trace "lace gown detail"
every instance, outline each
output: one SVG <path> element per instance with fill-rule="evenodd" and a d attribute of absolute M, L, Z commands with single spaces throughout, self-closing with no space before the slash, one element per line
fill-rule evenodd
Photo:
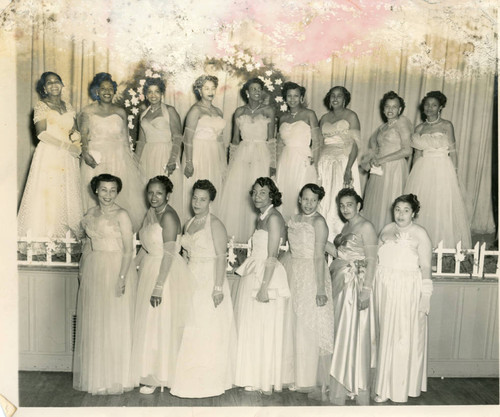
<path fill-rule="evenodd" d="M 183 248 L 188 252 L 189 260 L 188 266 L 194 276 L 195 286 L 192 303 L 193 307 L 193 323 L 185 327 L 177 362 L 175 381 L 171 390 L 171 394 L 181 397 L 194 398 L 201 398 L 215 396 L 223 394 L 225 390 L 232 388 L 234 380 L 234 366 L 236 343 L 236 334 L 231 297 L 228 283 L 225 279 L 223 285 L 224 300 L 215 309 L 212 297 L 216 270 L 216 254 L 211 229 L 211 216 L 208 215 L 204 228 L 192 234 L 186 233 L 182 236 L 181 243 Z M 187 231 L 194 218 L 184 227 Z"/>
<path fill-rule="evenodd" d="M 117 296 L 116 288 L 120 272 L 123 250 L 123 242 L 117 218 L 103 215 L 97 217 L 90 213 L 81 222 L 90 241 L 90 249 L 88 253 L 84 253 L 81 265 L 81 277 L 77 308 L 77 327 L 73 371 L 73 385 L 75 389 L 95 394 L 119 394 L 133 389 L 130 367 L 130 357 L 132 341 L 132 329 L 137 286 L 137 275 L 132 261 L 126 276 L 126 289 L 123 295 Z"/>
<path fill-rule="evenodd" d="M 293 123 L 282 123 L 280 127 L 280 137 L 284 144 L 284 148 L 278 161 L 276 179 L 277 185 L 282 195 L 283 204 L 278 208 L 286 221 L 299 212 L 298 207 L 298 195 L 301 188 L 307 183 L 317 183 L 317 174 L 316 169 L 311 162 L 312 155 L 310 147 L 311 139 L 311 128 L 305 121 L 298 121 Z"/>
<path fill-rule="evenodd" d="M 423 155 L 417 160 L 408 177 L 404 192 L 416 194 L 420 202 L 421 208 L 415 222 L 425 228 L 431 239 L 433 247 L 437 247 L 441 239 L 445 248 L 454 248 L 460 240 L 463 248 L 471 248 L 471 242 L 470 223 L 455 170 L 449 155 L 448 135 L 440 132 L 430 134 L 413 135 L 412 144 L 414 148 L 422 151 Z"/>
<path fill-rule="evenodd" d="M 154 308 L 150 305 L 150 299 L 159 274 L 164 252 L 162 228 L 158 222 L 154 209 L 150 207 L 139 234 L 142 246 L 147 252 L 142 258 L 139 269 L 139 281 L 136 303 L 131 360 L 132 378 L 135 386 L 142 384 L 156 386 L 163 386 L 172 387 L 174 380 L 178 354 L 185 328 L 192 319 L 192 303 L 194 287 L 194 279 L 183 258 L 179 255 L 180 245 L 180 235 L 177 241 L 176 254 L 173 259 L 165 282 L 160 305 Z"/>
<path fill-rule="evenodd" d="M 221 134 L 226 124 L 225 120 L 219 116 L 212 116 L 204 115 L 199 118 L 193 138 L 193 152 L 192 161 L 194 169 L 194 174 L 189 178 L 184 177 L 184 215 L 190 218 L 191 212 L 191 199 L 192 187 L 195 181 L 199 179 L 208 179 L 216 188 L 218 195 L 212 203 L 212 212 L 217 215 L 219 205 L 220 195 L 227 168 L 225 149 Z M 184 160 L 183 171 L 185 165 Z"/>
<path fill-rule="evenodd" d="M 151 108 L 148 107 L 141 116 L 141 127 L 144 133 L 146 143 L 144 145 L 140 160 L 140 165 L 144 174 L 145 179 L 148 180 L 158 175 L 167 175 L 165 169 L 170 157 L 173 145 L 170 127 L 170 121 L 168 109 L 163 103 L 161 106 L 161 115 L 151 120 L 145 117 Z M 182 196 L 183 176 L 180 164 L 180 150 L 177 159 L 177 167 L 169 177 L 175 187 L 169 200 L 169 204 L 174 208 L 181 219 L 184 217 L 182 213 L 183 205 Z"/>
<path fill-rule="evenodd" d="M 294 217 L 288 221 L 288 237 L 290 248 L 289 255 L 282 257 L 290 285 L 292 306 L 292 336 L 294 351 L 295 386 L 300 389 L 307 389 L 327 383 L 331 362 L 331 355 L 333 351 L 333 337 L 334 329 L 333 316 L 332 289 L 331 282 L 326 261 L 323 260 L 324 271 L 325 293 L 328 298 L 327 304 L 321 307 L 316 306 L 317 285 L 314 254 L 315 244 L 315 233 L 314 226 L 308 223 L 299 221 Z"/>
<path fill-rule="evenodd" d="M 67 150 L 61 149 L 51 144 L 39 142 L 35 150 L 18 214 L 18 236 L 25 237 L 29 230 L 33 238 L 63 238 L 69 229 L 75 237 L 80 237 L 82 233 L 80 223 L 83 216 L 80 188 L 80 179 L 79 160 L 70 154 Z M 75 112 L 69 103 L 66 103 L 66 113 L 62 114 L 49 108 L 44 102 L 39 101 L 34 110 L 34 123 L 46 120 L 47 126 L 46 132 L 55 138 L 66 143 L 71 143 L 69 133 L 74 126 Z M 45 243 L 33 246 L 34 254 L 45 253 Z"/>
<path fill-rule="evenodd" d="M 116 199 L 116 203 L 121 207 L 127 210 L 132 222 L 134 233 L 139 230 L 147 210 L 145 198 L 145 182 L 138 164 L 129 148 L 128 137 L 125 123 L 119 114 L 114 114 L 104 117 L 91 113 L 89 121 L 89 153 L 98 159 L 98 164 L 94 169 L 85 163 L 81 164 L 82 191 L 84 211 L 96 205 L 97 201 L 90 187 L 90 181 L 94 176 L 104 173 L 108 173 L 119 177 L 122 181 L 123 186 L 121 191 Z"/>
<path fill-rule="evenodd" d="M 262 115 L 258 115 L 253 118 L 248 115 L 242 115 L 236 119 L 242 139 L 229 165 L 226 179 L 221 196 L 219 207 L 220 217 L 226 227 L 229 236 L 234 236 L 237 242 L 247 242 L 255 229 L 256 212 L 249 193 L 251 187 L 257 178 L 269 175 L 271 157 L 267 146 L 267 131 L 270 119 Z"/>
<path fill-rule="evenodd" d="M 354 142 L 357 141 L 359 146 L 359 130 L 350 130 L 349 122 L 345 120 L 340 120 L 332 124 L 327 121 L 320 127 L 324 138 L 324 145 L 321 150 L 321 154 L 318 163 L 318 176 L 319 182 L 325 190 L 325 195 L 319 204 L 318 211 L 325 219 L 329 228 L 329 240 L 332 241 L 337 234 L 340 233 L 344 225 L 338 214 L 338 209 L 336 203 L 336 197 L 338 193 L 344 186 L 344 177 L 345 171 L 351 150 Z M 353 164 L 351 169 L 353 181 L 353 186 L 357 193 L 361 194 L 360 180 L 357 159 Z"/>
<path fill-rule="evenodd" d="M 363 239 L 359 235 L 350 233 L 340 237 L 340 245 L 338 249 L 338 257 L 331 263 L 330 268 L 332 278 L 335 333 L 333 356 L 330 373 L 333 377 L 337 386 L 341 386 L 344 396 L 348 393 L 358 395 L 363 391 L 368 391 L 370 387 L 370 369 L 375 368 L 376 358 L 376 341 L 374 303 L 373 296 L 371 296 L 369 307 L 363 310 L 358 310 L 358 297 L 364 282 L 366 264 Z M 330 386 L 330 390 L 334 390 L 334 386 Z"/>
<path fill-rule="evenodd" d="M 283 384 L 294 382 L 284 377 L 286 366 L 290 364 L 291 358 L 284 358 L 284 330 L 287 301 L 290 296 L 286 273 L 281 263 L 277 262 L 268 288 L 269 302 L 265 303 L 258 302 L 255 298 L 261 286 L 265 270 L 265 263 L 267 258 L 268 232 L 259 228 L 252 236 L 252 254 L 235 272 L 241 276 L 235 308 L 238 336 L 237 360 L 235 384 L 239 386 L 248 386 L 269 393 L 273 390 L 281 391 Z"/>
<path fill-rule="evenodd" d="M 377 321 L 379 325 L 379 351 L 377 363 L 377 374 L 375 386 L 376 394 L 396 402 L 407 402 L 408 396 L 416 397 L 427 388 L 427 314 L 419 312 L 419 303 L 422 290 L 422 277 L 418 262 L 417 242 L 408 234 L 403 234 L 399 239 L 382 242 L 378 252 L 379 261 L 376 272 L 375 279 Z"/>

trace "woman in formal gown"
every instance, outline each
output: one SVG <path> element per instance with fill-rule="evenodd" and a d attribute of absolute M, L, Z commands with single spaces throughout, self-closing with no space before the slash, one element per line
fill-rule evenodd
<path fill-rule="evenodd" d="M 91 188 L 97 196 L 98 205 L 90 208 L 81 222 L 88 238 L 80 269 L 80 284 L 77 307 L 77 326 L 73 368 L 73 387 L 78 390 L 100 395 L 119 394 L 133 389 L 130 367 L 130 359 L 132 344 L 132 330 L 137 284 L 137 276 L 135 266 L 131 264 L 134 251 L 132 225 L 128 212 L 115 203 L 123 184 L 118 177 L 108 174 L 101 174 L 92 179 Z"/>
<path fill-rule="evenodd" d="M 225 150 L 222 133 L 226 124 L 221 110 L 212 104 L 218 84 L 217 76 L 203 75 L 198 77 L 193 86 L 194 93 L 198 101 L 191 108 L 186 117 L 184 136 L 184 152 L 183 156 L 184 176 L 184 214 L 188 219 L 191 214 L 191 204 L 192 188 L 195 181 L 199 179 L 208 179 L 220 193 L 225 176 L 227 167 Z M 219 202 L 211 204 L 214 214 L 218 215 Z"/>
<path fill-rule="evenodd" d="M 332 294 L 331 280 L 325 258 L 325 250 L 328 234 L 328 227 L 324 218 L 317 211 L 318 206 L 325 193 L 322 187 L 312 183 L 304 185 L 299 194 L 300 214 L 294 216 L 287 222 L 287 232 L 290 249 L 289 255 L 282 257 L 284 266 L 287 273 L 291 292 L 291 326 L 294 356 L 294 385 L 297 390 L 308 392 L 314 391 L 320 386 L 324 394 L 329 382 L 329 374 L 333 349 L 333 338 L 334 334 Z"/>
<path fill-rule="evenodd" d="M 328 244 L 327 249 L 330 254 L 336 257 L 330 266 L 334 312 L 334 325 L 335 333 L 333 354 L 330 372 L 330 402 L 337 405 L 344 405 L 347 397 L 355 398 L 358 405 L 369 405 L 370 391 L 376 358 L 376 341 L 375 318 L 373 299 L 373 283 L 377 254 L 377 236 L 373 225 L 359 213 L 363 207 L 363 200 L 352 188 L 345 188 L 340 191 L 337 197 L 340 212 L 346 223 L 340 234 L 335 238 L 334 245 Z"/>
<path fill-rule="evenodd" d="M 94 76 L 89 89 L 94 103 L 84 108 L 79 118 L 79 125 L 82 137 L 82 156 L 83 162 L 81 166 L 82 193 L 84 212 L 96 204 L 94 196 L 89 187 L 90 180 L 93 176 L 103 173 L 108 173 L 120 177 L 123 183 L 123 190 L 117 198 L 117 203 L 128 212 L 132 222 L 134 233 L 139 230 L 147 210 L 144 191 L 145 183 L 135 156 L 130 149 L 128 139 L 127 116 L 124 109 L 112 103 L 117 86 L 109 73 L 99 73 Z"/>
<path fill-rule="evenodd" d="M 348 108 L 351 98 L 350 92 L 344 87 L 337 86 L 330 89 L 324 99 L 324 103 L 330 111 L 321 117 L 319 124 L 324 140 L 318 163 L 318 180 L 325 190 L 325 196 L 319 203 L 318 212 L 322 214 L 326 220 L 329 231 L 328 239 L 332 241 L 337 234 L 341 232 L 344 224 L 338 214 L 338 208 L 335 200 L 338 193 L 342 188 L 351 187 L 355 189 L 357 193 L 361 193 L 361 187 L 357 159 L 360 142 L 360 124 L 356 113 Z"/>
<path fill-rule="evenodd" d="M 290 363 L 289 359 L 285 358 L 284 333 L 287 305 L 290 294 L 286 273 L 283 266 L 277 259 L 280 244 L 284 243 L 286 237 L 284 220 L 276 208 L 281 204 L 281 194 L 272 180 L 266 176 L 256 179 L 251 191 L 251 196 L 256 208 L 260 212 L 257 222 L 257 227 L 252 237 L 252 253 L 235 272 L 241 276 L 235 308 L 238 336 L 238 342 L 235 385 L 241 386 L 250 391 L 257 390 L 269 394 L 273 391 L 281 391 L 284 384 L 292 384 L 292 380 L 286 379 L 284 366 Z"/>
<path fill-rule="evenodd" d="M 234 126 L 232 142 L 230 146 L 230 157 L 227 175 L 221 196 L 219 207 L 220 216 L 227 229 L 229 236 L 233 236 L 237 242 L 247 242 L 255 228 L 255 209 L 248 191 L 256 179 L 263 176 L 273 176 L 276 168 L 276 142 L 274 138 L 275 128 L 275 113 L 273 107 L 262 104 L 264 83 L 258 78 L 252 78 L 245 83 L 241 91 L 242 96 L 246 104 L 236 109 L 234 116 Z"/>
<path fill-rule="evenodd" d="M 279 128 L 278 147 L 281 151 L 277 165 L 276 183 L 283 196 L 283 204 L 280 209 L 285 221 L 298 212 L 297 195 L 304 184 L 317 182 L 317 172 L 314 164 L 317 163 L 322 139 L 319 130 L 318 121 L 314 111 L 304 107 L 305 88 L 293 82 L 285 82 L 282 89 L 282 95 L 287 105 L 289 110 L 280 117 Z"/>
<path fill-rule="evenodd" d="M 171 181 L 165 176 L 157 176 L 149 180 L 147 187 L 147 196 L 150 206 L 139 235 L 142 245 L 142 249 L 137 257 L 139 268 L 139 282 L 136 302 L 131 361 L 132 377 L 134 385 L 144 384 L 139 391 L 143 394 L 152 394 L 157 387 L 171 387 L 175 379 L 177 357 L 185 327 L 188 323 L 192 309 L 192 292 L 194 288 L 193 278 L 184 260 L 179 254 L 181 229 L 179 217 L 169 203 L 174 187 Z"/>
<path fill-rule="evenodd" d="M 170 393 L 180 397 L 195 398 L 210 397 L 220 395 L 233 386 L 236 342 L 236 334 L 231 297 L 226 275 L 226 266 L 227 234 L 221 221 L 210 212 L 210 205 L 216 197 L 216 189 L 209 180 L 199 180 L 192 186 L 192 208 L 195 216 L 187 222 L 181 241 L 183 253 L 187 260 L 189 268 L 194 276 L 195 286 L 192 302 L 193 308 L 193 323 L 185 327 L 177 361 L 176 376 Z"/>
<path fill-rule="evenodd" d="M 391 205 L 395 198 L 402 194 L 408 174 L 408 164 L 406 159 L 411 155 L 410 137 L 412 130 L 412 124 L 406 117 L 402 116 L 405 106 L 404 100 L 394 92 L 390 91 L 383 96 L 380 105 L 381 114 L 385 123 L 379 127 L 370 139 L 367 153 L 362 158 L 362 166 L 370 175 L 365 189 L 364 202 L 364 215 L 374 226 L 378 233 L 387 224 L 392 221 Z"/>
<path fill-rule="evenodd" d="M 32 238 L 64 238 L 69 229 L 74 237 L 81 237 L 80 221 L 83 216 L 80 188 L 79 156 L 81 152 L 80 134 L 76 129 L 75 112 L 70 104 L 62 100 L 61 93 L 64 86 L 59 75 L 53 72 L 44 72 L 38 82 L 36 89 L 41 99 L 36 105 L 34 111 L 34 120 L 37 137 L 40 141 L 35 150 L 18 215 L 18 237 L 26 237 L 28 230 Z M 34 253 L 45 253 L 45 243 L 40 243 L 32 247 Z M 21 248 L 25 252 L 25 246 Z"/>
<path fill-rule="evenodd" d="M 447 97 L 439 91 L 431 91 L 422 99 L 421 108 L 424 122 L 416 127 L 411 143 L 415 151 L 412 168 L 405 187 L 405 193 L 412 193 L 418 196 L 421 206 L 417 222 L 429 233 L 433 247 L 437 247 L 441 240 L 445 248 L 453 248 L 460 240 L 463 248 L 471 248 L 470 222 L 466 210 L 457 176 L 457 157 L 453 124 L 449 121 L 441 118 L 441 111 L 446 106 Z"/>
<path fill-rule="evenodd" d="M 165 92 L 165 84 L 161 78 L 147 78 L 143 87 L 143 92 L 149 104 L 148 108 L 140 115 L 140 123 L 139 138 L 136 148 L 136 154 L 139 159 L 140 165 L 146 178 L 152 178 L 158 175 L 167 175 L 173 184 L 173 190 L 168 203 L 178 214 L 182 218 L 183 199 L 182 188 L 183 179 L 180 167 L 180 152 L 182 140 L 182 129 L 180 117 L 173 106 L 162 103 L 162 96 Z"/>
<path fill-rule="evenodd" d="M 425 229 L 412 222 L 419 211 L 420 205 L 416 195 L 411 194 L 398 197 L 393 203 L 394 221 L 387 225 L 380 234 L 379 239 L 378 262 L 375 279 L 377 322 L 379 326 L 377 372 L 375 387 L 375 402 L 384 402 L 389 399 L 395 402 L 407 402 L 408 397 L 418 397 L 422 391 L 427 391 L 427 318 L 430 307 L 430 299 L 433 288 L 431 277 L 431 261 L 432 253 L 431 242 Z"/>

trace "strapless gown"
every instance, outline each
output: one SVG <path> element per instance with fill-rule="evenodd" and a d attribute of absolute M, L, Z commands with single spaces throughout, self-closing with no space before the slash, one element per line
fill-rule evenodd
<path fill-rule="evenodd" d="M 336 197 L 338 193 L 344 186 L 344 174 L 353 143 L 356 139 L 359 149 L 359 130 L 351 130 L 348 120 L 341 120 L 334 123 L 325 122 L 321 127 L 322 132 L 324 139 L 324 143 L 318 163 L 318 180 L 325 190 L 325 195 L 319 204 L 318 211 L 326 220 L 329 230 L 329 241 L 333 241 L 334 237 L 341 232 L 344 224 L 339 216 L 336 201 Z M 353 181 L 353 187 L 359 195 L 361 193 L 360 179 L 357 160 L 355 160 L 351 169 Z"/>
<path fill-rule="evenodd" d="M 204 115 L 199 118 L 193 138 L 193 152 L 192 161 L 194 168 L 194 174 L 189 178 L 184 177 L 184 215 L 189 218 L 191 215 L 191 205 L 192 187 L 195 181 L 199 179 L 208 179 L 215 187 L 217 191 L 216 199 L 212 203 L 211 209 L 214 214 L 218 216 L 218 211 L 220 195 L 227 168 L 225 149 L 221 134 L 227 122 L 221 117 Z M 184 160 L 183 171 L 184 171 L 185 162 Z"/>
<path fill-rule="evenodd" d="M 148 180 L 158 175 L 166 175 L 165 168 L 169 160 L 173 144 L 171 135 L 169 114 L 166 106 L 161 104 L 161 115 L 151 120 L 144 117 L 150 110 L 149 106 L 141 116 L 141 127 L 144 133 L 146 142 L 144 145 L 140 160 L 140 165 L 144 174 L 145 179 Z M 181 219 L 184 217 L 182 212 L 183 206 L 182 196 L 183 176 L 180 164 L 180 149 L 177 161 L 177 168 L 169 177 L 174 187 L 168 203 L 174 208 Z"/>
<path fill-rule="evenodd" d="M 139 230 L 147 210 L 146 203 L 145 182 L 138 164 L 129 147 L 128 136 L 124 121 L 117 113 L 104 117 L 91 113 L 89 124 L 89 153 L 100 156 L 100 163 L 94 168 L 83 162 L 81 166 L 82 191 L 84 211 L 97 204 L 95 196 L 90 187 L 90 182 L 93 177 L 103 173 L 108 173 L 121 178 L 123 187 L 116 199 L 116 203 L 127 211 L 132 222 L 134 233 Z"/>
<path fill-rule="evenodd" d="M 449 156 L 448 141 L 447 134 L 437 132 L 432 134 L 412 135 L 412 147 L 423 151 L 423 156 L 417 160 L 408 177 L 404 192 L 416 194 L 420 202 L 421 207 L 415 222 L 425 228 L 430 237 L 434 248 L 442 240 L 445 248 L 454 248 L 460 240 L 463 248 L 471 248 L 471 239 L 470 224 L 453 164 Z"/>
<path fill-rule="evenodd" d="M 269 176 L 270 158 L 267 142 L 267 131 L 270 119 L 262 115 L 258 115 L 254 118 L 248 115 L 242 115 L 236 119 L 242 139 L 229 166 L 220 201 L 219 208 L 220 217 L 224 224 L 229 236 L 234 236 L 236 242 L 247 242 L 255 229 L 256 210 L 249 194 L 251 187 L 257 178 Z"/>
<path fill-rule="evenodd" d="M 33 238 L 64 238 L 68 230 L 72 231 L 74 236 L 81 237 L 80 223 L 83 216 L 82 202 L 80 188 L 80 177 L 79 160 L 71 155 L 68 151 L 43 142 L 39 142 L 34 153 L 27 181 L 25 187 L 18 215 L 18 236 L 25 237 L 29 230 Z M 47 127 L 46 131 L 55 138 L 66 143 L 70 143 L 69 134 L 74 125 L 75 112 L 69 103 L 66 103 L 67 112 L 63 114 L 51 109 L 43 102 L 39 100 L 34 110 L 34 123 L 46 119 Z M 45 253 L 45 243 L 33 246 L 33 253 Z M 24 253 L 25 248 L 21 248 Z"/>
<path fill-rule="evenodd" d="M 278 161 L 276 179 L 277 185 L 282 195 L 283 204 L 278 208 L 287 222 L 294 214 L 298 214 L 298 195 L 302 187 L 308 183 L 317 183 L 317 174 L 315 166 L 310 163 L 312 156 L 310 147 L 311 139 L 311 128 L 305 121 L 299 121 L 292 123 L 282 123 L 280 127 L 280 136 L 285 146 Z"/>

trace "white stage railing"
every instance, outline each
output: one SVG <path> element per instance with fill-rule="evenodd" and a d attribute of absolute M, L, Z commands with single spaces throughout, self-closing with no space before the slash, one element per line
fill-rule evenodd
<path fill-rule="evenodd" d="M 432 277 L 486 278 L 499 278 L 500 268 L 500 250 L 486 250 L 486 244 L 477 242 L 473 249 L 462 249 L 460 241 L 455 248 L 444 248 L 442 240 L 433 252 L 436 256 L 436 261 L 433 265 Z M 31 238 L 29 231 L 26 237 L 18 238 L 18 245 L 26 248 L 25 260 L 23 254 L 18 252 L 18 265 L 62 267 L 78 266 L 78 262 L 71 257 L 76 253 L 74 246 L 81 246 L 81 241 L 73 238 L 69 231 L 63 239 L 37 238 Z M 232 237 L 228 242 L 227 265 L 227 272 L 233 271 L 237 257 L 235 250 L 240 249 L 246 252 L 246 256 L 250 256 L 252 250 L 251 241 L 244 243 L 236 243 Z M 445 256 L 454 257 L 454 270 L 450 272 L 443 272 L 443 260 Z M 485 257 L 496 257 L 496 267 L 495 272 L 485 272 Z M 468 272 L 461 272 L 461 263 L 469 262 L 472 256 L 472 270 Z M 45 253 L 39 254 L 33 254 L 33 248 L 36 243 L 38 247 L 40 243 L 45 245 Z M 141 242 L 134 235 L 134 243 L 137 248 L 141 246 Z M 281 250 L 288 250 L 288 245 L 281 246 Z"/>

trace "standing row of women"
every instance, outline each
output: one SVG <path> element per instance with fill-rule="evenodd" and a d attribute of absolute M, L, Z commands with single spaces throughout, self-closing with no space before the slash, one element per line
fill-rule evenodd
<path fill-rule="evenodd" d="M 118 202 L 130 213 L 134 232 L 138 230 L 146 209 L 143 191 L 146 179 L 154 175 L 167 174 L 175 186 L 171 201 L 183 222 L 191 216 L 190 202 L 192 185 L 199 178 L 209 179 L 221 193 L 212 210 L 225 222 L 229 235 L 246 242 L 254 229 L 250 220 L 255 213 L 252 202 L 244 193 L 257 177 L 276 174 L 277 185 L 283 191 L 284 201 L 280 210 L 286 221 L 299 211 L 295 197 L 304 183 L 317 183 L 325 188 L 325 196 L 318 209 L 328 223 L 330 241 L 341 229 L 342 225 L 335 202 L 335 196 L 342 187 L 351 186 L 361 193 L 357 160 L 369 174 L 365 195 L 365 214 L 378 231 L 391 219 L 390 204 L 402 192 L 418 194 L 424 203 L 419 222 L 429 231 L 434 247 L 442 240 L 447 248 L 462 240 L 462 248 L 471 246 L 469 223 L 456 173 L 457 163 L 453 125 L 440 117 L 447 99 L 441 92 L 431 92 L 422 100 L 421 107 L 424 122 L 413 131 L 411 124 L 402 114 L 405 107 L 404 100 L 392 91 L 383 96 L 380 108 L 384 122 L 371 137 L 366 151 L 360 155 L 360 124 L 356 113 L 349 109 L 350 93 L 343 87 L 333 87 L 323 100 L 329 111 L 318 121 L 313 111 L 304 107 L 305 89 L 294 82 L 286 82 L 281 93 L 289 109 L 277 119 L 278 132 L 275 136 L 276 116 L 273 107 L 264 103 L 264 83 L 258 78 L 250 79 L 240 91 L 246 104 L 236 110 L 228 167 L 222 135 L 225 124 L 221 110 L 213 105 L 218 79 L 212 76 L 200 76 L 192 87 L 198 100 L 188 112 L 183 133 L 180 118 L 174 107 L 161 103 L 166 84 L 159 78 L 147 79 L 143 90 L 149 106 L 140 116 L 139 140 L 135 154 L 129 150 L 126 110 L 112 103 L 117 86 L 108 73 L 98 73 L 91 82 L 90 93 L 95 102 L 83 110 L 76 125 L 74 110 L 61 99 L 62 81 L 56 73 L 46 72 L 36 86 L 41 98 L 35 109 L 35 127 L 41 144 L 36 150 L 18 215 L 20 237 L 30 231 L 32 237 L 63 237 L 68 230 L 80 236 L 79 223 L 83 213 L 96 202 L 88 184 L 93 176 L 105 172 L 119 176 L 125 185 Z M 412 146 L 415 150 L 412 171 L 408 177 Z M 81 170 L 77 165 L 81 151 Z"/>

